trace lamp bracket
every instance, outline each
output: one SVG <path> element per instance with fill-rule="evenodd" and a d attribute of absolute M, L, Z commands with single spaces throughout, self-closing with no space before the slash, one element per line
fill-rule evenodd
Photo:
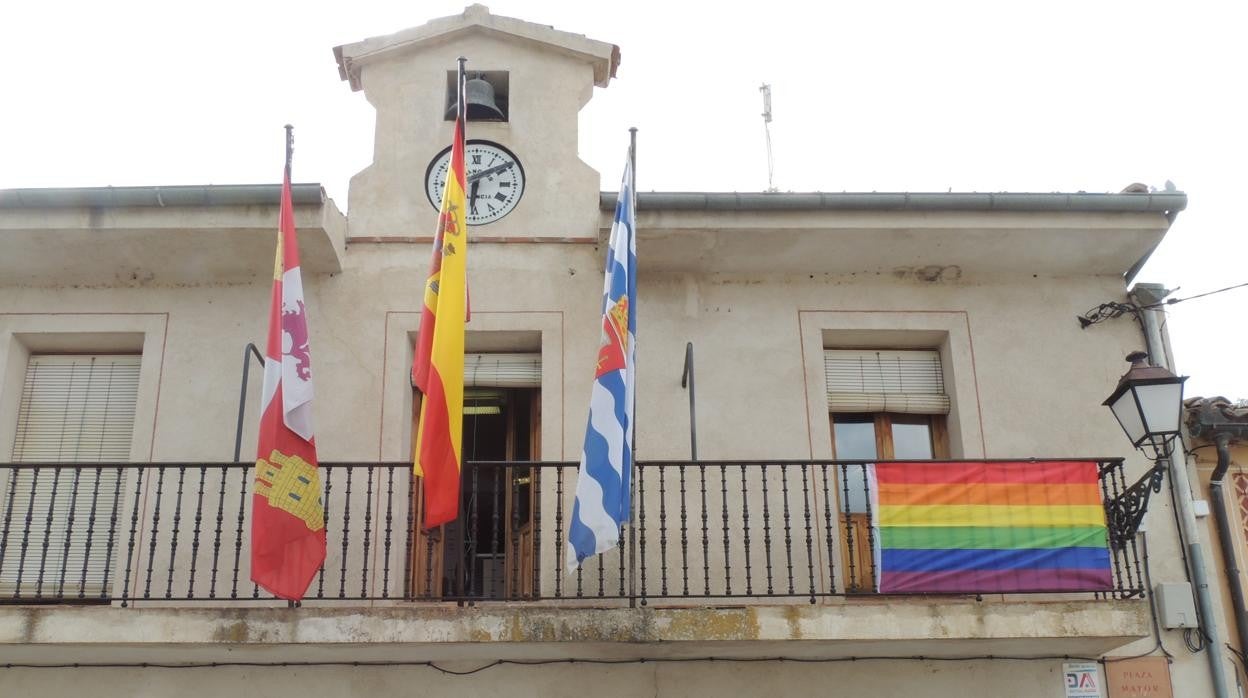
<path fill-rule="evenodd" d="M 1151 494 L 1160 492 L 1165 470 L 1165 466 L 1159 461 L 1136 482 L 1105 505 L 1109 541 L 1113 550 L 1121 550 L 1132 540 L 1138 531 L 1145 515 Z"/>

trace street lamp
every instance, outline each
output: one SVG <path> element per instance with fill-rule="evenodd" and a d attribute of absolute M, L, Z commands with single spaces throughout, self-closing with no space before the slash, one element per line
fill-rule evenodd
<path fill-rule="evenodd" d="M 1146 365 L 1148 355 L 1143 352 L 1134 352 L 1126 357 L 1132 366 L 1121 378 L 1113 393 L 1102 403 L 1110 408 L 1132 445 L 1154 461 L 1154 467 L 1139 480 L 1107 505 L 1108 529 L 1111 545 L 1119 549 L 1135 536 L 1146 511 L 1150 494 L 1160 492 L 1165 466 L 1162 461 L 1169 457 L 1172 444 L 1179 435 L 1184 377 L 1178 377 L 1163 367 Z"/>
<path fill-rule="evenodd" d="M 1154 461 L 1168 456 L 1171 443 L 1179 436 L 1183 383 L 1188 378 L 1176 376 L 1161 366 L 1150 366 L 1145 363 L 1149 355 L 1143 352 L 1134 352 L 1126 357 L 1133 365 L 1121 378 L 1113 393 L 1103 404 L 1110 408 L 1134 447 L 1143 451 Z"/>

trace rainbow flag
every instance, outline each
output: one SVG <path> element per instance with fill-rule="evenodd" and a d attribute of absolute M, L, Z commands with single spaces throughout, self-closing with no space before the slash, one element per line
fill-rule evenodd
<path fill-rule="evenodd" d="M 1105 515 L 1100 495 L 1096 461 L 1064 461 L 1060 462 L 939 462 L 877 463 L 874 467 L 877 571 L 880 593 L 989 593 L 1103 591 L 1113 588 Z"/>

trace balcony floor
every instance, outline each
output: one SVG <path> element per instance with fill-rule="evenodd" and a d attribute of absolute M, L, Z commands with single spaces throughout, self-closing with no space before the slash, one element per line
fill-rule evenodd
<path fill-rule="evenodd" d="M 354 607 L 142 607 L 138 608 L 46 606 L 0 608 L 0 662 L 45 664 L 127 662 L 172 663 L 326 661 L 431 661 L 564 658 L 629 659 L 660 657 L 759 657 L 972 656 L 1096 656 L 1149 635 L 1148 603 L 1140 600 L 1039 601 L 887 600 L 851 599 L 815 604 L 666 608 L 565 608 L 524 604 L 494 604 L 472 608 L 383 603 Z"/>

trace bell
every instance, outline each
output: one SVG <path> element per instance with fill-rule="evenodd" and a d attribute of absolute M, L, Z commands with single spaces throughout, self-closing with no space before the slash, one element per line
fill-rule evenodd
<path fill-rule="evenodd" d="M 495 91 L 493 85 L 479 75 L 466 80 L 465 88 L 467 99 L 467 119 L 472 120 L 488 120 L 497 121 L 506 120 L 505 116 L 495 103 Z M 447 118 L 454 118 L 458 106 L 457 102 L 448 109 Z"/>

